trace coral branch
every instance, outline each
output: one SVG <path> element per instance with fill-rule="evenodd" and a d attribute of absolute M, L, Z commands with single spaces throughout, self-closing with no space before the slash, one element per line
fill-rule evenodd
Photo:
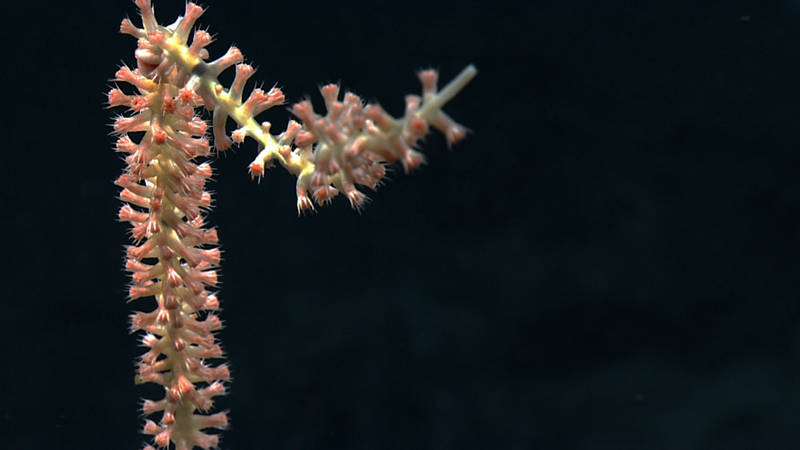
<path fill-rule="evenodd" d="M 120 197 L 126 204 L 120 209 L 119 219 L 130 223 L 135 246 L 128 247 L 126 268 L 132 275 L 129 299 L 154 298 L 157 306 L 152 312 L 135 312 L 131 318 L 131 331 L 143 331 L 142 344 L 149 350 L 140 357 L 137 381 L 161 384 L 165 390 L 165 397 L 159 401 L 145 400 L 142 408 L 145 415 L 162 414 L 159 423 L 148 420 L 143 429 L 158 447 L 211 448 L 218 445 L 219 435 L 205 433 L 205 429 L 224 429 L 227 425 L 227 413 L 203 414 L 213 407 L 213 398 L 225 393 L 224 382 L 231 377 L 226 365 L 209 366 L 206 361 L 224 357 L 221 347 L 216 343 L 214 333 L 223 326 L 213 311 L 219 308 L 217 297 L 210 291 L 218 282 L 216 267 L 220 260 L 216 231 L 204 227 L 203 212 L 211 206 L 211 195 L 203 189 L 212 172 L 208 163 L 196 161 L 210 155 L 210 146 L 205 136 L 207 129 L 205 121 L 195 115 L 195 107 L 202 105 L 201 96 L 188 84 L 189 76 L 171 61 L 163 46 L 168 41 L 175 45 L 184 45 L 193 23 L 202 12 L 196 5 L 187 4 L 186 15 L 167 29 L 157 24 L 149 1 L 138 0 L 145 29 L 138 29 L 128 20 L 122 22 L 121 31 L 138 37 L 140 44 L 136 54 L 138 65 L 136 69 L 124 67 L 117 72 L 116 81 L 133 86 L 138 94 L 126 94 L 119 88 L 111 89 L 108 98 L 109 106 L 127 106 L 134 114 L 115 119 L 114 130 L 120 135 L 115 148 L 126 155 L 127 168 L 115 183 L 122 188 Z M 199 56 L 203 45 L 195 45 L 185 52 Z M 130 132 L 145 132 L 138 143 L 129 136 Z"/>
<path fill-rule="evenodd" d="M 251 137 L 258 143 L 258 154 L 249 167 L 251 175 L 258 178 L 276 161 L 296 177 L 297 213 L 328 203 L 341 192 L 358 211 L 369 200 L 356 186 L 376 189 L 385 175 L 387 164 L 400 163 L 407 173 L 425 161 L 416 146 L 433 126 L 444 134 L 449 146 L 465 137 L 467 129 L 450 119 L 441 109 L 478 73 L 470 64 L 441 91 L 437 91 L 437 72 L 429 70 L 418 73 L 423 95 L 408 95 L 404 117 L 394 118 L 376 104 L 365 104 L 358 96 L 330 83 L 320 89 L 327 110 L 324 115 L 316 113 L 308 100 L 292 105 L 291 112 L 299 121 L 290 120 L 285 131 L 273 137 L 270 122 L 256 123 L 255 116 L 286 101 L 283 92 L 275 87 L 267 91 L 255 87 L 243 101 L 245 85 L 255 72 L 237 47 L 232 47 L 222 56 L 208 63 L 211 36 L 202 29 L 190 34 L 203 9 L 188 2 L 184 15 L 167 27 L 158 23 L 150 0 L 134 0 L 143 20 L 141 29 L 125 18 L 119 30 L 138 39 L 137 68 L 121 67 L 114 78 L 135 95 L 115 86 L 108 94 L 109 107 L 126 107 L 129 115 L 117 117 L 112 127 L 118 136 L 115 149 L 124 155 L 127 168 L 117 180 L 123 205 L 118 214 L 119 220 L 130 223 L 134 244 L 127 248 L 125 269 L 131 273 L 130 300 L 153 298 L 157 308 L 131 315 L 131 332 L 143 331 L 142 344 L 148 349 L 139 360 L 137 382 L 157 383 L 165 388 L 164 399 L 143 401 L 142 410 L 146 416 L 160 414 L 160 421 L 147 420 L 142 432 L 152 436 L 155 446 L 182 449 L 217 447 L 220 435 L 205 433 L 209 429 L 224 429 L 229 421 L 225 412 L 206 414 L 213 406 L 214 398 L 223 394 L 230 376 L 227 364 L 208 365 L 206 360 L 224 357 L 214 335 L 223 325 L 213 311 L 219 310 L 219 301 L 212 291 L 218 284 L 217 267 L 221 258 L 216 230 L 205 226 L 204 213 L 212 206 L 212 197 L 204 188 L 212 173 L 210 164 L 202 160 L 211 154 L 207 122 L 195 113 L 202 107 L 210 112 L 214 147 L 220 152 Z M 218 76 L 233 65 L 237 71 L 229 90 L 219 83 Z M 231 118 L 238 126 L 229 136 L 225 128 Z M 137 143 L 130 133 L 144 133 Z"/>

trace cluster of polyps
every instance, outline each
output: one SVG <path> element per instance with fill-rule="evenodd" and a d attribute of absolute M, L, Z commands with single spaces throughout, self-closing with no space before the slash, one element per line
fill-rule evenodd
<path fill-rule="evenodd" d="M 291 111 L 302 123 L 290 121 L 285 132 L 279 136 L 280 152 L 284 158 L 294 157 L 311 163 L 299 172 L 296 189 L 298 212 L 314 208 L 308 191 L 318 205 L 325 205 L 340 192 L 344 193 L 353 208 L 360 209 L 368 198 L 355 187 L 362 185 L 374 190 L 386 173 L 385 165 L 400 162 L 407 173 L 425 161 L 423 155 L 414 149 L 418 143 L 429 131 L 430 125 L 442 132 L 450 145 L 464 138 L 467 130 L 441 111 L 441 106 L 423 108 L 437 100 L 437 73 L 431 69 L 418 73 L 423 87 L 423 97 L 406 95 L 406 111 L 402 118 L 394 119 L 377 104 L 364 105 L 358 96 L 348 91 L 341 100 L 339 86 L 332 84 L 325 85 L 319 90 L 325 102 L 326 116 L 320 116 L 314 111 L 310 101 L 306 100 L 293 105 Z M 263 175 L 268 152 L 262 152 L 250 166 L 251 175 L 259 177 Z M 290 151 L 293 143 L 296 150 Z"/>
<path fill-rule="evenodd" d="M 131 115 L 116 118 L 117 150 L 125 154 L 126 169 L 116 182 L 122 189 L 120 197 L 125 203 L 119 213 L 120 220 L 131 223 L 135 245 L 128 247 L 126 269 L 132 273 L 130 299 L 154 298 L 158 306 L 152 311 L 133 314 L 131 330 L 146 332 L 141 342 L 150 349 L 140 358 L 138 381 L 162 384 L 166 392 L 163 400 L 145 400 L 142 411 L 147 415 L 162 413 L 160 423 L 147 419 L 144 430 L 160 448 L 174 444 L 177 450 L 217 447 L 219 436 L 201 431 L 208 428 L 224 428 L 228 422 L 226 413 L 205 414 L 213 405 L 213 398 L 225 393 L 224 382 L 230 378 L 227 365 L 208 366 L 204 360 L 223 357 L 213 333 L 223 325 L 213 312 L 220 307 L 216 296 L 208 290 L 218 284 L 216 268 L 220 260 L 216 230 L 204 226 L 203 212 L 211 206 L 211 195 L 203 189 L 212 172 L 209 164 L 198 160 L 211 155 L 206 122 L 195 114 L 200 106 L 212 112 L 214 146 L 221 151 L 250 137 L 258 143 L 259 154 L 249 167 L 253 176 L 263 176 L 265 167 L 276 161 L 297 177 L 297 211 L 313 209 L 312 197 L 321 206 L 342 191 L 354 208 L 361 208 L 367 198 L 354 186 L 376 187 L 385 174 L 385 165 L 400 162 L 407 172 L 422 163 L 423 157 L 414 148 L 433 126 L 444 133 L 449 145 L 463 138 L 467 132 L 441 111 L 442 106 L 459 92 L 477 72 L 471 65 L 438 92 L 436 71 L 420 72 L 423 96 L 407 96 L 405 116 L 393 119 L 379 105 L 364 105 L 359 97 L 349 92 L 340 101 L 338 86 L 328 85 L 321 89 L 327 112 L 324 117 L 315 113 L 309 101 L 299 102 L 290 110 L 301 122 L 290 121 L 285 132 L 272 137 L 269 122 L 257 123 L 254 116 L 286 100 L 280 89 L 254 89 L 243 102 L 244 86 L 255 70 L 243 62 L 243 54 L 233 46 L 220 58 L 206 63 L 211 36 L 203 30 L 195 31 L 189 45 L 189 35 L 203 8 L 187 2 L 185 15 L 167 27 L 157 23 L 150 0 L 134 0 L 142 16 L 142 29 L 125 18 L 119 31 L 138 38 L 137 69 L 120 68 L 115 79 L 132 87 L 133 94 L 114 87 L 108 94 L 109 106 L 126 106 Z M 218 74 L 235 65 L 237 74 L 229 90 L 218 82 Z M 228 118 L 239 125 L 230 136 L 225 132 Z M 137 143 L 129 133 L 143 134 Z"/>

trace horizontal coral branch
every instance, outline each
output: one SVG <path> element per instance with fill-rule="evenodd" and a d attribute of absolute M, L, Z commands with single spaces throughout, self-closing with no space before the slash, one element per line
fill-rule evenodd
<path fill-rule="evenodd" d="M 362 185 L 374 190 L 385 176 L 385 165 L 400 162 L 407 173 L 425 161 L 423 155 L 415 149 L 418 143 L 428 132 L 431 125 L 442 132 L 450 145 L 464 138 L 467 130 L 441 111 L 441 107 L 476 75 L 477 71 L 471 64 L 441 93 L 436 92 L 437 73 L 432 70 L 420 71 L 419 78 L 423 86 L 423 97 L 407 95 L 405 116 L 398 119 L 392 117 L 376 104 L 364 104 L 358 96 L 348 92 L 341 99 L 338 85 L 330 84 L 319 89 L 326 105 L 326 116 L 317 115 L 308 99 L 296 104 L 290 110 L 301 121 L 300 125 L 291 122 L 281 138 L 283 157 L 296 156 L 309 162 L 298 175 L 296 191 L 298 213 L 313 208 L 308 192 L 318 205 L 324 205 L 340 192 L 344 193 L 353 208 L 361 209 L 368 198 L 355 185 Z M 257 176 L 262 175 L 264 166 L 270 159 L 269 151 L 262 151 L 251 165 L 251 172 Z M 289 154 L 287 147 L 292 141 L 297 148 Z"/>

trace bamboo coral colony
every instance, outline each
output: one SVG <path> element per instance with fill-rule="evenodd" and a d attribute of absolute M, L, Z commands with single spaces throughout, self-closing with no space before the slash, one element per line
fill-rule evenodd
<path fill-rule="evenodd" d="M 477 72 L 469 65 L 454 81 L 437 93 L 437 73 L 429 70 L 419 73 L 424 96 L 407 96 L 405 117 L 394 119 L 376 105 L 364 105 L 358 96 L 347 92 L 340 101 L 338 85 L 327 85 L 321 88 L 327 115 L 318 115 L 307 100 L 296 104 L 290 110 L 301 122 L 289 121 L 285 131 L 273 137 L 268 121 L 258 125 L 254 117 L 270 107 L 284 103 L 284 94 L 278 89 L 253 89 L 246 101 L 242 101 L 244 85 L 254 72 L 234 46 L 214 62 L 206 62 L 211 35 L 202 30 L 195 31 L 189 45 L 189 35 L 203 8 L 188 2 L 184 15 L 169 27 L 157 24 L 150 0 L 136 0 L 144 27 L 138 28 L 128 19 L 123 20 L 120 31 L 138 38 L 137 69 L 121 67 L 114 80 L 132 85 L 138 93 L 131 95 L 116 87 L 108 93 L 109 106 L 126 106 L 132 114 L 118 117 L 113 126 L 119 136 L 115 149 L 126 154 L 127 167 L 115 183 L 122 188 L 119 219 L 131 223 L 134 245 L 127 248 L 126 269 L 132 273 L 129 299 L 154 297 L 158 306 L 152 312 L 135 312 L 131 319 L 131 331 L 144 331 L 143 344 L 150 349 L 140 357 L 137 381 L 161 384 L 166 390 L 163 400 L 145 400 L 142 408 L 146 417 L 161 412 L 159 423 L 147 419 L 144 430 L 160 448 L 174 444 L 176 449 L 217 447 L 220 435 L 204 433 L 204 429 L 221 429 L 227 426 L 226 412 L 207 414 L 215 397 L 225 393 L 224 382 L 231 377 L 225 363 L 210 367 L 204 360 L 224 357 L 213 333 L 223 325 L 215 313 L 220 303 L 212 291 L 216 284 L 220 253 L 216 229 L 205 227 L 203 213 L 211 205 L 211 195 L 203 189 L 212 172 L 210 163 L 196 161 L 211 155 L 206 122 L 195 113 L 200 106 L 213 112 L 212 125 L 215 149 L 224 150 L 250 136 L 259 144 L 259 154 L 250 165 L 251 176 L 260 177 L 275 160 L 295 176 L 298 213 L 327 203 L 341 191 L 355 208 L 362 208 L 366 198 L 355 186 L 362 185 L 374 189 L 385 174 L 385 165 L 399 161 L 408 172 L 424 160 L 413 148 L 432 126 L 443 132 L 449 145 L 465 137 L 465 130 L 440 110 Z M 218 75 L 233 64 L 237 73 L 229 90 L 219 84 Z M 228 137 L 225 126 L 230 117 L 239 127 Z M 143 133 L 137 144 L 128 133 Z"/>

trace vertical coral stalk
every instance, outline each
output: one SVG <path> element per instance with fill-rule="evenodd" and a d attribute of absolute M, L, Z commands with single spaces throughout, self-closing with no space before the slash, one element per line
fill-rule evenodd
<path fill-rule="evenodd" d="M 203 429 L 227 427 L 227 413 L 203 414 L 212 408 L 214 398 L 225 393 L 224 383 L 231 376 L 226 365 L 209 366 L 204 360 L 222 358 L 223 353 L 213 334 L 223 326 L 214 312 L 219 306 L 218 298 L 208 290 L 218 284 L 216 268 L 220 261 L 217 232 L 204 224 L 203 212 L 211 206 L 211 195 L 203 189 L 212 172 L 209 163 L 197 161 L 210 155 L 210 146 L 206 136 L 206 123 L 195 114 L 195 107 L 202 106 L 202 98 L 186 83 L 187 77 L 164 57 L 163 51 L 147 42 L 146 34 L 157 40 L 158 31 L 149 0 L 138 0 L 145 28 L 140 30 L 126 20 L 120 29 L 139 38 L 138 69 L 123 67 L 116 72 L 115 81 L 132 85 L 137 93 L 127 94 L 117 87 L 108 94 L 109 106 L 127 106 L 132 114 L 116 118 L 113 127 L 118 136 L 117 150 L 125 154 L 126 170 L 115 182 L 122 188 L 120 197 L 125 204 L 120 210 L 119 219 L 131 223 L 134 245 L 127 249 L 126 269 L 133 274 L 129 299 L 154 298 L 157 306 L 151 312 L 136 312 L 131 319 L 131 330 L 144 332 L 142 342 L 149 350 L 140 357 L 137 381 L 161 384 L 165 390 L 164 399 L 143 401 L 143 413 L 148 416 L 161 413 L 160 421 L 146 420 L 143 433 L 153 435 L 156 446 L 167 447 L 172 443 L 176 449 L 209 448 L 218 446 L 218 435 L 204 433 Z M 187 35 L 202 9 L 193 6 L 174 26 L 176 36 Z M 198 56 L 205 50 L 197 47 L 190 50 Z M 130 134 L 142 135 L 137 143 Z"/>

